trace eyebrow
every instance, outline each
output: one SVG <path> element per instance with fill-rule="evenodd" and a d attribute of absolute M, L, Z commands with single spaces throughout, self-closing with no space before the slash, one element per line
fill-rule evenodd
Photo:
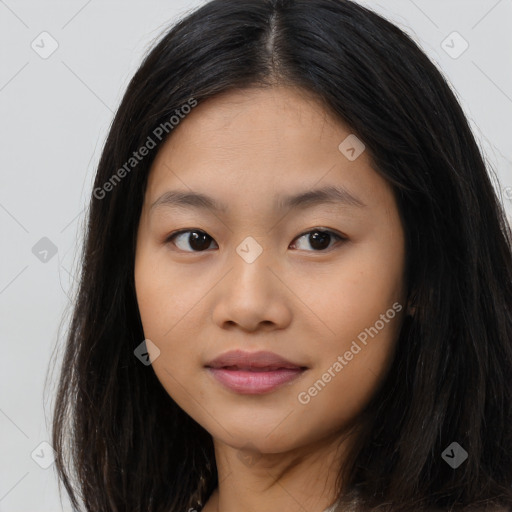
<path fill-rule="evenodd" d="M 322 188 L 302 192 L 292 195 L 277 196 L 277 208 L 280 210 L 288 209 L 307 208 L 323 204 L 340 204 L 362 208 L 368 206 L 343 187 L 330 185 Z M 174 190 L 169 190 L 162 195 L 150 206 L 150 212 L 159 207 L 165 206 L 170 207 L 193 208 L 226 213 L 228 211 L 228 207 L 215 199 L 205 194 L 193 192 Z"/>

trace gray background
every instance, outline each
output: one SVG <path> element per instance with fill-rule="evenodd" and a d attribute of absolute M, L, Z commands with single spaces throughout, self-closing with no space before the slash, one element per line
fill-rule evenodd
<path fill-rule="evenodd" d="M 51 375 L 44 395 L 47 367 L 60 356 L 54 352 L 60 322 L 71 303 L 86 206 L 101 149 L 113 114 L 130 79 L 146 50 L 167 24 L 205 1 L 128 1 L 70 0 L 64 1 L 0 0 L 0 132 L 1 148 L 0 233 L 2 241 L 0 272 L 0 336 L 4 357 L 0 359 L 0 433 L 0 512 L 37 512 L 62 510 L 50 447 L 39 443 L 48 442 L 55 376 Z M 501 182 L 497 185 L 510 216 L 512 212 L 512 158 L 511 127 L 512 109 L 511 36 L 512 0 L 386 0 L 385 6 L 377 2 L 360 1 L 390 19 L 413 36 L 449 80 L 471 122 L 474 133 Z M 452 32 L 457 31 L 470 46 L 458 58 L 452 58 L 465 47 Z M 40 53 L 50 50 L 54 40 L 59 47 L 46 59 Z M 39 36 L 45 30 L 51 36 Z M 71 510 L 64 498 L 65 510 Z"/>

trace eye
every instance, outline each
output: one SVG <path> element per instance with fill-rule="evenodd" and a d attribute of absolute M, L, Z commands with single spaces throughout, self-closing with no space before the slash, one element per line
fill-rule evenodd
<path fill-rule="evenodd" d="M 166 239 L 166 243 L 171 242 L 180 249 L 186 252 L 203 252 L 208 248 L 209 244 L 208 240 L 214 240 L 207 234 L 200 230 L 193 229 L 191 230 L 182 230 L 172 234 Z M 188 250 L 179 246 L 180 243 L 186 246 L 188 243 L 192 250 Z"/>
<path fill-rule="evenodd" d="M 213 238 L 203 231 L 196 229 L 183 230 L 173 233 L 166 238 L 165 243 L 171 243 L 184 252 L 205 252 L 210 246 Z M 346 238 L 330 230 L 320 228 L 316 228 L 303 233 L 294 240 L 299 240 L 304 239 L 313 248 L 313 252 L 317 252 L 324 251 L 330 247 L 330 243 L 333 238 L 343 242 Z M 290 244 L 291 248 L 296 248 L 297 242 Z M 187 244 L 192 249 L 187 249 Z M 300 247 L 299 249 L 305 250 Z"/>
<path fill-rule="evenodd" d="M 318 252 L 323 251 L 328 248 L 330 242 L 333 237 L 338 240 L 343 242 L 346 238 L 330 230 L 319 228 L 314 229 L 304 233 L 294 240 L 299 240 L 304 238 L 309 245 L 314 248 L 314 252 Z"/>

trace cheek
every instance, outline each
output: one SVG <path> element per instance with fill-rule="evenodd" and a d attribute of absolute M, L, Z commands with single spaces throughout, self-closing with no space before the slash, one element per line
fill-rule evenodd
<path fill-rule="evenodd" d="M 139 248 L 136 256 L 134 276 L 137 300 L 145 338 L 150 340 L 158 349 L 158 356 L 154 357 L 155 352 L 150 352 L 154 372 L 168 394 L 183 408 L 190 409 L 190 396 L 186 390 L 190 388 L 200 365 L 200 347 L 196 345 L 201 337 L 194 331 L 196 323 L 195 318 L 199 310 L 199 303 L 205 292 L 190 284 L 183 272 L 176 272 L 171 265 L 166 264 L 164 255 Z M 201 390 L 197 390 L 194 397 L 201 399 Z"/>
<path fill-rule="evenodd" d="M 311 333 L 311 352 L 319 355 L 317 368 L 302 390 L 304 393 L 302 403 L 314 413 L 317 409 L 319 414 L 322 407 L 333 407 L 337 419 L 348 418 L 357 413 L 371 398 L 385 377 L 393 358 L 405 309 L 403 292 L 403 252 L 395 248 L 386 250 L 370 244 L 365 248 L 361 247 L 350 256 L 334 271 L 330 273 L 329 279 L 322 278 L 323 287 L 311 286 L 310 291 L 314 294 L 313 307 L 326 328 L 322 328 L 322 335 Z"/>
<path fill-rule="evenodd" d="M 170 265 L 166 259 L 164 250 L 156 251 L 141 249 L 137 254 L 135 265 L 135 285 L 138 305 L 145 336 L 166 343 L 172 339 L 174 333 L 190 322 L 182 322 L 185 318 L 189 316 L 200 301 L 205 292 L 187 277 L 186 273 L 174 266 Z"/>
<path fill-rule="evenodd" d="M 381 257 L 375 257 L 379 252 L 371 244 L 366 248 L 362 248 L 347 255 L 342 264 L 333 266 L 329 273 L 311 280 L 303 292 L 309 299 L 313 310 L 324 325 L 322 332 L 325 339 L 336 344 L 340 339 L 347 340 L 352 339 L 365 329 L 374 325 L 391 308 L 390 317 L 394 318 L 399 309 L 404 309 L 403 284 L 403 254 L 398 252 L 391 257 L 380 250 Z M 393 310 L 392 306 L 397 301 L 401 307 Z"/>
<path fill-rule="evenodd" d="M 372 304 L 372 309 L 366 309 L 363 301 L 357 316 L 338 312 L 338 316 L 332 317 L 329 325 L 335 334 L 330 333 L 328 338 L 315 336 L 310 346 L 312 354 L 319 354 L 314 370 L 299 391 L 297 401 L 307 414 L 306 418 L 323 417 L 326 425 L 334 426 L 344 424 L 359 415 L 381 385 L 387 374 L 394 357 L 402 316 L 389 303 L 380 307 Z M 346 305 L 346 310 L 355 310 L 355 304 Z M 385 320 L 380 319 L 383 313 Z"/>

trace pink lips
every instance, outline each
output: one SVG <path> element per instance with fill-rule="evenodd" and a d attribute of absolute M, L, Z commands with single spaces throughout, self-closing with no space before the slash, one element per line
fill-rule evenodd
<path fill-rule="evenodd" d="M 301 375 L 307 368 L 301 365 L 289 361 L 271 352 L 264 351 L 253 353 L 237 350 L 224 353 L 206 365 L 209 372 L 222 384 L 235 392 L 247 394 L 261 394 L 269 392 Z"/>

